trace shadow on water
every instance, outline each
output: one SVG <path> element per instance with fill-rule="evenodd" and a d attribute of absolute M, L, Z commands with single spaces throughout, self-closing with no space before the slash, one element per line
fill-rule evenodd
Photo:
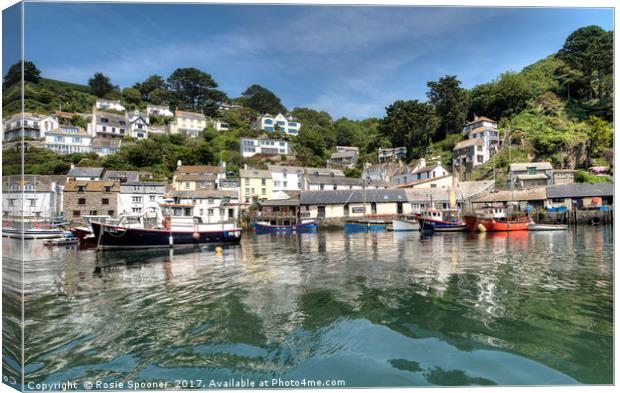
<path fill-rule="evenodd" d="M 27 380 L 52 382 L 67 379 L 138 380 L 192 378 L 284 378 L 345 379 L 348 386 L 500 385 L 612 383 L 612 304 L 613 253 L 611 228 L 581 228 L 578 232 L 507 234 L 477 234 L 443 233 L 428 237 L 415 233 L 363 233 L 321 232 L 314 234 L 269 234 L 245 237 L 241 245 L 218 251 L 214 249 L 143 250 L 106 252 L 57 250 L 46 259 L 34 258 L 25 265 L 30 283 L 26 303 L 26 348 Z"/>

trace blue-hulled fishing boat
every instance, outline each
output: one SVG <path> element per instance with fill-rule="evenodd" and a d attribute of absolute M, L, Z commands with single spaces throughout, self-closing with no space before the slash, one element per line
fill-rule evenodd
<path fill-rule="evenodd" d="M 429 209 L 418 215 L 418 221 L 420 224 L 420 229 L 424 231 L 458 232 L 465 231 L 467 230 L 467 226 L 459 217 L 458 210 L 454 209 L 437 210 L 433 209 Z"/>
<path fill-rule="evenodd" d="M 354 220 L 345 222 L 344 229 L 347 232 L 353 232 L 376 231 L 386 231 L 388 223 L 384 220 L 372 219 L 367 219 L 365 220 Z"/>

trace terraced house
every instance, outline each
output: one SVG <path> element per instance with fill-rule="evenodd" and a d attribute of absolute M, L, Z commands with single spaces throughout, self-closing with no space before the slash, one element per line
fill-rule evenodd
<path fill-rule="evenodd" d="M 3 140 L 6 142 L 23 138 L 38 139 L 43 138 L 45 133 L 58 127 L 59 123 L 54 117 L 35 113 L 25 112 L 23 113 L 17 113 L 6 118 L 3 122 Z"/>
<path fill-rule="evenodd" d="M 175 117 L 174 121 L 170 123 L 170 134 L 182 134 L 192 138 L 199 137 L 203 131 L 207 126 L 207 119 L 205 115 L 201 113 L 182 111 L 177 110 L 175 113 Z"/>
<path fill-rule="evenodd" d="M 225 166 L 191 165 L 182 165 L 179 161 L 179 164 L 173 178 L 173 185 L 175 190 L 180 191 L 192 191 L 204 189 L 216 189 L 221 180 L 226 178 L 226 173 Z"/>
<path fill-rule="evenodd" d="M 58 217 L 62 213 L 63 201 L 63 190 L 67 177 L 58 175 L 24 175 L 23 180 L 20 174 L 12 176 L 4 176 L 2 179 L 2 209 L 3 219 L 8 220 L 16 219 L 37 221 L 51 219 Z"/>
<path fill-rule="evenodd" d="M 79 221 L 86 216 L 106 215 L 114 218 L 118 213 L 118 196 L 120 189 L 120 183 L 115 181 L 95 180 L 97 181 L 75 180 L 69 180 L 66 184 L 63 192 L 64 204 L 64 215 L 66 220 L 73 221 Z"/>
<path fill-rule="evenodd" d="M 246 169 L 242 169 L 239 171 L 240 181 L 240 195 L 241 201 L 249 203 L 260 200 L 271 199 L 273 190 L 273 182 L 270 170 Z"/>

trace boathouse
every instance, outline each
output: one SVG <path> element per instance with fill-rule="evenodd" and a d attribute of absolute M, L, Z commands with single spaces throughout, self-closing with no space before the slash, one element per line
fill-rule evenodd
<path fill-rule="evenodd" d="M 306 219 L 311 218 L 321 222 L 330 221 L 338 223 L 347 218 L 359 218 L 371 216 L 391 216 L 410 213 L 411 209 L 407 199 L 406 191 L 401 189 L 367 189 L 365 190 L 343 190 L 321 191 L 302 191 L 299 198 L 300 212 L 301 217 Z"/>
<path fill-rule="evenodd" d="M 548 210 L 565 209 L 570 211 L 574 209 L 583 210 L 605 209 L 605 208 L 613 205 L 613 183 L 597 183 L 593 184 L 581 183 L 554 185 L 546 187 L 547 200 L 545 206 Z"/>

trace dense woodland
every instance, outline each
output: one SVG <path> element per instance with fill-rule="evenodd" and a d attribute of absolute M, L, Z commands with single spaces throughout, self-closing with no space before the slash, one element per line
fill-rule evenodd
<path fill-rule="evenodd" d="M 239 151 L 239 137 L 256 136 L 261 133 L 250 128 L 251 121 L 260 113 L 290 112 L 303 123 L 298 137 L 292 137 L 278 132 L 270 133 L 272 137 L 288 139 L 295 149 L 298 165 L 323 166 L 338 144 L 360 147 L 360 168 L 347 171 L 350 176 L 360 175 L 362 162 L 377 162 L 376 152 L 379 147 L 407 146 L 409 162 L 421 157 L 438 158 L 451 168 L 452 149 L 461 138 L 460 132 L 464 123 L 475 115 L 486 116 L 498 120 L 501 135 L 511 146 L 512 161 L 550 160 L 557 168 L 583 169 L 593 165 L 613 166 L 613 32 L 590 26 L 573 31 L 559 51 L 517 72 L 505 72 L 492 81 L 465 90 L 456 75 L 448 75 L 427 83 L 427 100 L 399 100 L 388 106 L 384 117 L 359 120 L 333 119 L 329 113 L 308 108 L 286 108 L 276 94 L 259 85 L 249 86 L 239 98 L 228 97 L 208 73 L 194 68 L 179 68 L 166 78 L 155 75 L 122 90 L 103 74 L 97 72 L 85 86 L 42 78 L 36 65 L 25 61 L 24 84 L 25 107 L 28 112 L 51 113 L 58 110 L 69 112 L 89 112 L 97 97 L 119 99 L 129 109 L 144 108 L 148 103 L 169 105 L 177 109 L 202 112 L 211 117 L 219 117 L 231 126 L 230 131 L 219 132 L 207 128 L 200 139 L 187 139 L 179 135 L 157 136 L 141 141 L 126 139 L 121 152 L 104 157 L 80 154 L 60 156 L 48 150 L 29 147 L 25 159 L 25 173 L 64 174 L 72 163 L 82 166 L 100 165 L 110 169 L 148 169 L 161 178 L 170 178 L 178 160 L 188 164 L 216 164 L 223 159 L 233 171 L 243 164 L 262 166 L 266 163 L 241 158 Z M 5 114 L 19 111 L 20 79 L 20 64 L 15 64 L 4 77 L 3 107 Z M 507 173 L 508 152 L 505 147 L 487 163 L 466 176 L 472 180 L 496 176 L 500 183 Z M 3 168 L 5 174 L 19 173 L 19 151 L 11 148 L 4 151 Z M 244 107 L 221 114 L 216 110 L 218 101 L 230 101 Z M 580 170 L 577 177 L 581 181 L 600 181 Z M 152 122 L 159 123 L 167 121 L 154 117 Z M 77 116 L 72 120 L 79 125 L 82 120 Z"/>

